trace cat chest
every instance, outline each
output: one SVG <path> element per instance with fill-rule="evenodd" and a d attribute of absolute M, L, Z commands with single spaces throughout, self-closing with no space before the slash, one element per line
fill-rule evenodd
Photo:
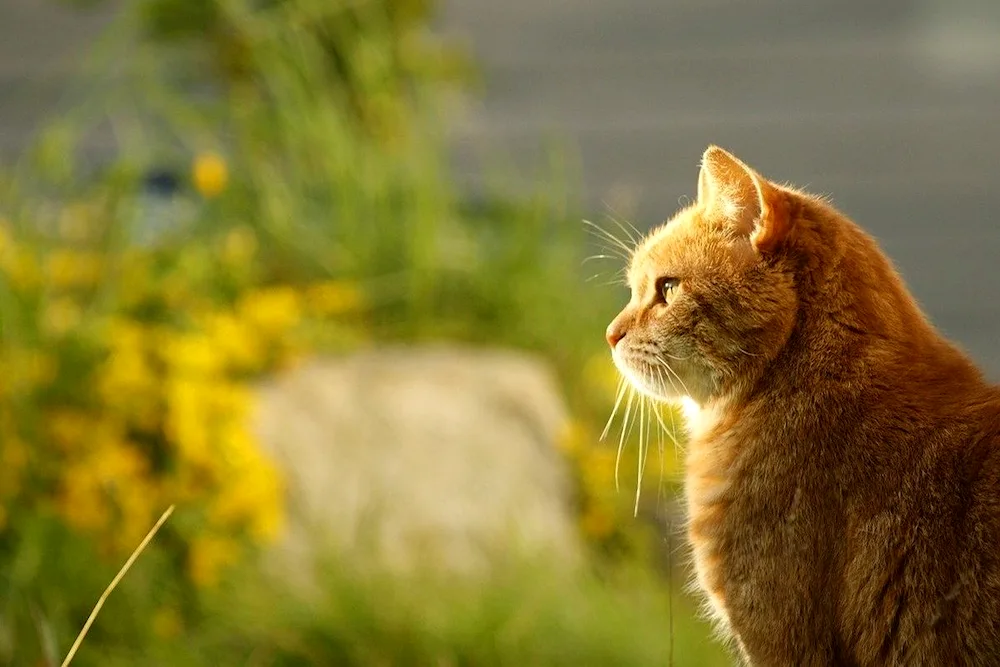
<path fill-rule="evenodd" d="M 809 538 L 807 499 L 796 485 L 734 473 L 735 462 L 716 454 L 689 457 L 686 490 L 689 517 L 689 537 L 697 581 L 706 598 L 713 616 L 724 626 L 738 630 L 750 608 L 758 614 L 767 611 L 776 618 L 782 618 L 792 610 L 784 608 L 785 595 L 774 595 L 775 591 L 788 590 L 791 578 L 809 578 L 803 576 L 813 564 L 803 544 L 813 541 Z"/>
<path fill-rule="evenodd" d="M 731 504 L 730 497 L 732 482 L 724 472 L 727 463 L 711 452 L 691 450 L 688 457 L 685 491 L 689 517 L 688 534 L 698 586 L 706 597 L 709 612 L 718 623 L 725 627 L 730 625 L 729 603 L 726 596 L 724 564 L 726 537 L 731 530 L 727 524 L 727 516 Z"/>
<path fill-rule="evenodd" d="M 697 581 L 709 604 L 709 611 L 716 620 L 726 626 L 730 624 L 723 565 L 725 524 L 724 519 L 725 507 L 715 499 L 724 496 L 727 485 L 722 480 L 689 477 L 686 489 L 689 516 L 688 533 Z"/>

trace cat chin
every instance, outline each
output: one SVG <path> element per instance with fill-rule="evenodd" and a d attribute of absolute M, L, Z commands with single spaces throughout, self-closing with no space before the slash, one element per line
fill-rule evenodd
<path fill-rule="evenodd" d="M 644 378 L 642 374 L 633 369 L 626 359 L 620 353 L 616 347 L 611 353 L 616 367 L 634 389 L 644 395 L 657 401 L 672 404 L 680 404 L 686 400 L 692 400 L 686 394 L 670 391 L 671 388 L 657 385 Z"/>
<path fill-rule="evenodd" d="M 630 376 L 626 376 L 630 384 L 638 391 L 642 394 L 658 402 L 673 404 L 678 404 L 688 397 L 680 394 L 667 394 L 637 381 Z"/>

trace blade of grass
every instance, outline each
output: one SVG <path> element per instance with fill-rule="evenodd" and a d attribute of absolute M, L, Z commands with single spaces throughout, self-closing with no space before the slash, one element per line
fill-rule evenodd
<path fill-rule="evenodd" d="M 128 571 L 134 562 L 143 551 L 174 510 L 175 505 L 170 505 L 127 560 L 100 597 L 61 665 L 61 667 L 66 667 L 70 664 L 78 649 L 107 598 Z"/>

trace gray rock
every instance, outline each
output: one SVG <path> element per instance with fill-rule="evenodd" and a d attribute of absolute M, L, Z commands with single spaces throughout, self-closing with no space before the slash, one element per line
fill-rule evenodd
<path fill-rule="evenodd" d="M 352 560 L 352 566 L 379 568 L 399 574 L 434 573 L 480 575 L 501 560 L 528 558 L 558 559 L 567 565 L 579 562 L 581 548 L 568 498 L 568 477 L 554 444 L 568 416 L 552 372 L 536 359 L 521 353 L 460 347 L 429 346 L 376 349 L 347 357 L 314 361 L 268 383 L 260 392 L 258 427 L 263 443 L 285 473 L 291 512 L 286 536 L 272 555 L 285 575 L 307 572 L 314 555 L 334 555 Z"/>

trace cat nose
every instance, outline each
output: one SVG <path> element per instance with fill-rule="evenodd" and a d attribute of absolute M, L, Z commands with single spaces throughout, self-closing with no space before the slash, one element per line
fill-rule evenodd
<path fill-rule="evenodd" d="M 618 342 L 626 336 L 626 328 L 624 327 L 617 318 L 608 327 L 606 331 L 606 338 L 610 347 L 614 349 Z"/>

